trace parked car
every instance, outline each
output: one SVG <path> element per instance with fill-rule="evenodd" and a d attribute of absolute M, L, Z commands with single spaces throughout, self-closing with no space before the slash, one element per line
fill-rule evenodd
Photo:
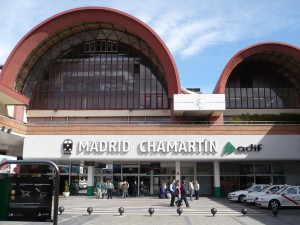
<path fill-rule="evenodd" d="M 300 207 L 300 186 L 286 186 L 278 191 L 274 194 L 265 195 L 258 197 L 258 198 L 255 202 L 258 207 L 263 207 L 272 209 L 273 208 L 286 207 L 284 206 L 295 207 Z"/>
<path fill-rule="evenodd" d="M 252 186 L 245 190 L 240 190 L 229 193 L 227 197 L 229 201 L 238 202 L 242 202 L 243 198 L 244 197 L 249 193 L 253 192 L 257 192 L 261 190 L 266 187 L 267 187 L 271 186 L 267 184 L 253 184 Z"/>
<path fill-rule="evenodd" d="M 286 185 L 273 185 L 266 187 L 258 192 L 252 192 L 245 195 L 247 196 L 243 197 L 243 202 L 248 203 L 253 203 L 253 204 L 255 203 L 255 199 L 257 199 L 257 197 L 267 194 L 273 194 L 279 190 Z"/>

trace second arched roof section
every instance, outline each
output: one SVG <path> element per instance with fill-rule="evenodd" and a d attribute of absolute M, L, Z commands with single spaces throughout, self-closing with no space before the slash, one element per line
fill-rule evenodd
<path fill-rule="evenodd" d="M 278 42 L 264 42 L 262 43 L 255 44 L 243 49 L 233 56 L 230 60 L 226 65 L 217 83 L 213 92 L 215 94 L 225 94 L 225 90 L 227 82 L 233 71 L 237 66 L 243 62 L 248 61 L 272 62 L 282 68 L 282 72 L 285 75 L 292 72 L 294 77 L 288 77 L 299 91 L 300 85 L 300 49 L 297 47 L 289 44 Z"/>

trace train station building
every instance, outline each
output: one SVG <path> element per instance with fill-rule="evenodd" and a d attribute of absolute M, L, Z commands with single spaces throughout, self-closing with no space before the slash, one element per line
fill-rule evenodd
<path fill-rule="evenodd" d="M 272 42 L 258 43 L 240 50 L 230 60 L 225 67 L 212 94 L 202 94 L 199 87 L 183 88 L 180 83 L 180 77 L 185 75 L 178 73 L 174 59 L 162 39 L 147 25 L 131 15 L 112 9 L 97 7 L 85 7 L 62 12 L 42 22 L 27 33 L 15 47 L 1 68 L 0 79 L 0 154 L 19 157 L 32 160 L 52 160 L 60 166 L 62 177 L 75 181 L 87 179 L 87 195 L 93 194 L 94 181 L 112 179 L 115 183 L 125 179 L 130 183 L 143 181 L 146 187 L 146 194 L 158 194 L 161 183 L 167 183 L 172 179 L 197 180 L 201 185 L 200 194 L 220 196 L 233 190 L 247 187 L 251 183 L 300 184 L 300 48 L 286 43 Z M 41 171 L 46 175 L 51 175 L 51 171 L 33 166 L 27 172 Z"/>

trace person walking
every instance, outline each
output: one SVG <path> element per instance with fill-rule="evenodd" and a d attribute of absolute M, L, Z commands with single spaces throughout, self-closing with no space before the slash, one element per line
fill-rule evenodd
<path fill-rule="evenodd" d="M 123 198 L 129 197 L 128 196 L 128 190 L 129 186 L 127 182 L 125 181 L 124 181 L 122 186 Z"/>
<path fill-rule="evenodd" d="M 136 197 L 137 193 L 137 183 L 135 180 L 134 183 L 132 185 L 132 191 L 133 197 Z"/>
<path fill-rule="evenodd" d="M 108 195 L 107 199 L 111 198 L 112 200 L 112 196 L 114 188 L 114 187 L 113 183 L 109 180 L 107 186 L 107 195 Z"/>
<path fill-rule="evenodd" d="M 181 190 L 181 198 L 179 202 L 178 203 L 178 207 L 180 207 L 182 203 L 182 201 L 184 201 L 186 206 L 186 207 L 190 207 L 190 206 L 186 197 L 187 190 L 187 186 L 185 182 L 185 180 L 183 180 L 182 183 L 180 190 Z"/>
<path fill-rule="evenodd" d="M 190 201 L 193 201 L 193 198 L 194 186 L 192 181 L 190 181 L 188 187 L 188 192 L 190 197 Z"/>
<path fill-rule="evenodd" d="M 119 194 L 122 198 L 123 195 L 122 190 L 123 185 L 123 181 L 120 181 L 118 185 L 119 193 Z"/>
<path fill-rule="evenodd" d="M 200 184 L 197 182 L 199 181 L 195 181 L 194 185 L 195 191 L 195 200 L 199 200 L 199 198 Z"/>
<path fill-rule="evenodd" d="M 178 207 L 182 205 L 180 204 L 181 205 L 178 204 L 181 198 L 181 184 L 179 180 L 177 180 L 176 183 L 176 195 L 175 195 L 177 199 L 176 199 L 175 203 Z"/>
<path fill-rule="evenodd" d="M 144 195 L 144 185 L 143 181 L 141 181 L 140 186 L 140 195 L 143 199 Z"/>
<path fill-rule="evenodd" d="M 100 181 L 98 181 L 96 185 L 96 192 L 97 190 L 96 194 L 96 198 L 99 199 L 102 197 L 102 185 Z"/>
<path fill-rule="evenodd" d="M 102 200 L 107 193 L 108 187 L 108 179 L 103 185 Z"/>
<path fill-rule="evenodd" d="M 170 206 L 174 206 L 174 205 L 176 194 L 176 193 L 175 178 L 174 180 L 173 178 L 172 182 L 169 187 L 170 192 L 171 196 L 171 199 Z"/>

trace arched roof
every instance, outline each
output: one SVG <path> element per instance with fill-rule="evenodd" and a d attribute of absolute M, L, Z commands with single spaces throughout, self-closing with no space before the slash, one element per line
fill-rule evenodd
<path fill-rule="evenodd" d="M 181 92 L 179 76 L 175 62 L 171 54 L 166 46 L 159 36 L 147 25 L 134 17 L 125 13 L 112 9 L 100 7 L 83 7 L 66 11 L 53 16 L 36 26 L 23 37 L 11 53 L 4 65 L 0 79 L 0 84 L 12 89 L 14 89 L 17 76 L 21 69 L 26 70 L 32 69 L 24 65 L 29 56 L 35 51 L 45 52 L 47 48 L 70 35 L 74 32 L 76 32 L 73 28 L 75 26 L 87 24 L 92 24 L 96 22 L 100 22 L 113 24 L 131 33 L 136 35 L 149 45 L 161 63 L 165 74 L 168 87 L 168 94 L 169 98 L 172 98 L 173 94 L 178 94 Z M 38 46 L 40 43 L 45 42 L 47 39 L 47 45 Z M 61 30 L 65 30 L 70 28 L 68 32 L 60 32 Z M 87 30 L 90 27 L 86 26 Z M 58 33 L 60 35 L 54 35 Z"/>
<path fill-rule="evenodd" d="M 240 63 L 245 62 L 270 62 L 278 65 L 282 68 L 278 72 L 287 77 L 295 85 L 298 90 L 300 90 L 300 48 L 295 46 L 284 43 L 276 42 L 264 42 L 262 43 L 254 44 L 240 51 L 232 57 L 225 67 L 214 89 L 213 93 L 218 94 L 224 94 L 227 82 L 232 72 Z"/>

